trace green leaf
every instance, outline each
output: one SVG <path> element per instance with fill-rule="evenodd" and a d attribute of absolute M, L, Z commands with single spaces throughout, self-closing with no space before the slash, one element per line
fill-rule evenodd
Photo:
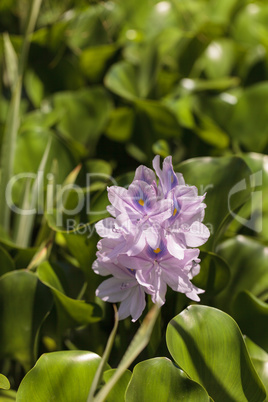
<path fill-rule="evenodd" d="M 268 293 L 268 276 L 267 267 L 268 261 L 267 248 L 255 240 L 240 235 L 236 237 L 225 241 L 219 246 L 217 251 L 219 255 L 223 257 L 227 262 L 229 264 L 231 276 L 230 281 L 228 285 L 221 294 L 216 297 L 214 302 L 217 308 L 224 309 L 227 313 L 232 312 L 232 304 L 238 293 L 244 290 L 248 290 L 254 295 L 263 299 L 263 300 L 267 299 Z"/>
<path fill-rule="evenodd" d="M 114 64 L 109 70 L 105 77 L 104 81 L 107 88 L 118 95 L 128 100 L 134 100 L 139 97 L 136 75 L 136 70 L 134 66 L 127 62 L 121 60 L 121 62 Z"/>
<path fill-rule="evenodd" d="M 221 149 L 222 148 L 227 148 L 229 144 L 229 138 L 227 134 L 211 119 L 203 114 L 204 115 L 199 115 L 200 123 L 200 127 L 196 127 L 196 129 L 195 130 L 200 138 L 207 143 Z"/>
<path fill-rule="evenodd" d="M 112 58 L 118 49 L 118 46 L 114 44 L 106 44 L 108 45 L 94 46 L 83 50 L 80 56 L 80 66 L 83 73 L 91 82 L 95 83 L 99 82 L 102 78 L 109 60 Z"/>
<path fill-rule="evenodd" d="M 130 365 L 147 345 L 148 345 L 155 323 L 160 311 L 160 307 L 155 304 L 149 311 L 145 317 L 142 323 L 128 347 L 122 359 L 119 364 L 117 369 L 106 384 L 94 398 L 94 402 L 104 402 L 111 391 L 118 382 L 127 369 Z"/>
<path fill-rule="evenodd" d="M 24 270 L 13 271 L 4 275 L 0 278 L 0 353 L 1 358 L 6 357 L 13 358 L 22 364 L 27 372 L 35 361 L 38 344 L 38 336 L 40 327 L 44 319 L 52 306 L 52 299 L 50 291 L 38 280 L 37 276 Z"/>
<path fill-rule="evenodd" d="M 126 393 L 126 402 L 133 402 L 137 401 L 142 402 L 146 402 L 150 400 L 157 402 L 174 402 L 178 401 L 193 402 L 197 401 L 204 402 L 209 401 L 210 399 L 206 391 L 198 384 L 187 377 L 185 373 L 177 367 L 168 359 L 163 357 L 159 357 L 143 361 L 134 367 L 133 374 Z"/>
<path fill-rule="evenodd" d="M 230 270 L 228 265 L 223 258 L 216 254 L 211 252 L 204 252 L 206 251 L 200 253 L 201 263 L 201 268 L 199 274 L 193 278 L 192 282 L 198 287 L 206 290 L 205 294 L 201 297 L 210 297 L 221 292 L 225 288 L 228 283 L 230 279 Z"/>
<path fill-rule="evenodd" d="M 8 379 L 2 374 L 0 374 L 0 389 L 4 389 L 6 390 L 10 389 L 10 384 Z"/>
<path fill-rule="evenodd" d="M 112 106 L 110 98 L 107 92 L 103 87 L 96 87 L 94 88 L 86 88 L 75 91 L 69 91 L 59 92 L 53 96 L 53 101 L 54 107 L 61 116 L 60 122 L 58 123 L 57 127 L 62 134 L 73 142 L 77 142 L 89 147 L 92 154 L 100 135 L 108 122 L 108 117 Z"/>
<path fill-rule="evenodd" d="M 218 402 L 235 401 L 263 401 L 266 395 L 264 387 L 257 374 L 251 361 L 241 333 L 235 321 L 225 313 L 212 307 L 192 305 L 174 318 L 169 322 L 167 330 L 167 345 L 170 352 L 175 361 L 186 373 L 191 379 L 202 385 L 213 399 Z M 231 359 L 225 358 L 231 355 Z"/>
<path fill-rule="evenodd" d="M 28 69 L 25 74 L 25 80 L 24 78 L 25 88 L 29 97 L 32 103 L 36 108 L 40 107 L 42 100 L 44 96 L 44 86 L 41 80 L 38 76 L 33 70 Z"/>
<path fill-rule="evenodd" d="M 107 402 L 115 402 L 113 401 L 120 402 L 125 402 L 125 393 L 131 377 L 132 373 L 128 370 L 126 370 L 110 392 L 106 399 Z M 106 371 L 105 371 L 103 375 L 103 379 L 105 383 L 106 384 L 114 374 L 116 370 L 117 369 L 111 369 Z"/>
<path fill-rule="evenodd" d="M 219 38 L 210 43 L 205 52 L 203 60 L 204 69 L 209 78 L 214 79 L 218 79 L 230 75 L 234 64 L 236 55 L 235 50 L 235 44 L 232 40 L 225 38 Z"/>
<path fill-rule="evenodd" d="M 18 137 L 15 157 L 13 183 L 11 183 L 12 199 L 12 203 L 16 205 L 20 203 L 22 191 L 25 184 L 25 179 L 30 179 L 35 180 L 39 176 L 43 175 L 41 183 L 41 193 L 46 187 L 48 179 L 47 174 L 50 174 L 51 179 L 49 184 L 60 184 L 62 190 L 62 185 L 66 177 L 77 164 L 72 153 L 65 143 L 54 136 L 52 132 L 42 127 L 37 123 L 34 129 L 27 130 L 21 133 Z M 46 147 L 51 137 L 52 137 L 51 147 L 47 162 L 45 171 L 43 173 L 37 171 Z M 45 204 L 45 196 L 39 197 L 38 204 L 39 210 L 43 211 Z M 51 166 L 56 163 L 57 167 L 56 172 L 51 173 Z M 53 194 L 56 192 L 53 186 Z"/>
<path fill-rule="evenodd" d="M 128 141 L 132 134 L 134 122 L 135 115 L 133 109 L 126 107 L 120 107 L 113 110 L 110 115 L 110 120 L 108 125 L 106 129 L 106 136 L 112 140 L 122 142 Z"/>
<path fill-rule="evenodd" d="M 146 100 L 138 100 L 135 102 L 137 108 L 139 112 L 141 111 L 149 120 L 150 127 L 153 132 L 155 139 L 169 138 L 175 137 L 175 138 L 180 136 L 180 127 L 176 118 L 173 112 L 164 104 L 158 101 Z"/>
<path fill-rule="evenodd" d="M 58 314 L 58 327 L 60 332 L 68 328 L 72 328 L 81 325 L 85 325 L 90 323 L 95 322 L 100 320 L 102 315 L 100 307 L 94 303 L 86 303 L 85 301 L 73 299 L 65 295 L 63 288 L 56 274 L 48 262 L 44 262 L 39 265 L 37 272 L 38 277 L 44 284 L 50 288 L 54 296 L 55 302 L 57 308 Z"/>
<path fill-rule="evenodd" d="M 262 82 L 245 89 L 238 98 L 238 102 L 234 105 L 233 112 L 229 120 L 226 121 L 226 130 L 233 139 L 237 140 L 249 150 L 251 151 L 260 152 L 264 149 L 268 142 L 268 122 L 267 118 L 268 110 L 268 84 L 263 82 Z"/>
<path fill-rule="evenodd" d="M 175 171 L 180 172 L 184 175 L 185 180 L 187 184 L 195 185 L 197 187 L 199 194 L 207 193 L 205 200 L 207 207 L 205 211 L 205 217 L 204 221 L 212 233 L 208 241 L 202 248 L 206 250 L 212 250 L 219 238 L 223 229 L 228 222 L 237 216 L 237 211 L 247 200 L 251 193 L 251 188 L 247 185 L 251 171 L 243 160 L 238 157 L 200 157 L 188 160 L 175 167 Z"/>
<path fill-rule="evenodd" d="M 0 246 L 0 276 L 1 276 L 6 273 L 15 269 L 15 264 L 13 260 L 9 254 L 5 249 Z"/>
<path fill-rule="evenodd" d="M 34 400 L 42 402 L 46 402 L 54 400 L 58 402 L 63 402 L 86 401 L 89 390 L 98 366 L 100 362 L 100 357 L 94 353 L 83 351 L 76 351 L 63 351 L 43 354 L 39 359 L 36 364 L 27 374 L 22 381 L 17 393 L 17 402 L 22 402 Z"/>
<path fill-rule="evenodd" d="M 266 391 L 267 394 L 268 392 L 268 374 L 267 370 L 268 360 L 268 354 L 251 340 L 247 337 L 245 337 L 245 342 L 247 346 L 251 359 L 255 368 L 265 387 Z M 266 400 L 267 402 L 267 397 Z"/>
<path fill-rule="evenodd" d="M 261 300 L 248 291 L 246 290 L 240 292 L 236 297 L 233 303 L 233 316 L 237 321 L 243 333 L 250 337 L 250 338 L 267 352 L 268 352 L 268 341 L 266 336 L 268 329 L 268 304 Z"/>

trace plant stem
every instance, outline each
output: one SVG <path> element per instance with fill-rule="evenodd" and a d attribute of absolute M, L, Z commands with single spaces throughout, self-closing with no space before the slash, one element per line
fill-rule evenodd
<path fill-rule="evenodd" d="M 6 188 L 13 174 L 14 161 L 16 141 L 20 118 L 19 114 L 20 110 L 21 93 L 22 87 L 23 74 L 27 59 L 30 45 L 30 36 L 34 29 L 38 15 L 42 0 L 33 0 L 29 12 L 28 20 L 18 64 L 18 75 L 12 93 L 11 104 L 10 102 L 3 139 L 1 157 L 1 174 L 0 197 L 0 225 L 2 225 L 6 232 L 9 232 L 10 226 L 10 219 L 11 211 L 7 202 L 6 201 Z"/>

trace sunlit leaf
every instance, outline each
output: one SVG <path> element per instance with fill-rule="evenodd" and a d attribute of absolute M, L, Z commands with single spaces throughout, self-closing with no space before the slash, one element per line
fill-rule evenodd
<path fill-rule="evenodd" d="M 0 374 L 0 389 L 4 389 L 6 390 L 10 388 L 10 384 L 8 379 L 2 374 Z"/>
<path fill-rule="evenodd" d="M 187 374 L 191 379 L 201 384 L 207 391 L 213 400 L 220 402 L 233 401 L 244 401 L 255 400 L 263 401 L 266 395 L 264 387 L 259 378 L 254 368 L 250 358 L 241 333 L 237 324 L 231 317 L 221 311 L 211 307 L 194 305 L 188 308 L 171 320 L 167 329 L 167 343 L 169 351 L 176 362 Z M 226 356 L 233 356 L 228 360 Z"/>
<path fill-rule="evenodd" d="M 24 402 L 27 400 L 38 400 L 41 402 L 46 402 L 54 400 L 61 402 L 86 401 L 88 393 L 96 371 L 100 361 L 100 357 L 94 353 L 83 351 L 61 351 L 44 354 L 40 357 L 36 364 L 23 379 L 18 391 L 16 400 L 19 402 Z"/>
<path fill-rule="evenodd" d="M 187 377 L 185 373 L 181 370 L 173 363 L 168 359 L 163 357 L 159 357 L 138 363 L 134 368 L 132 377 L 126 392 L 126 402 L 132 402 L 137 401 L 144 402 L 150 400 L 165 402 L 185 401 L 194 402 L 196 401 L 205 402 L 210 400 L 206 391 L 198 384 Z"/>

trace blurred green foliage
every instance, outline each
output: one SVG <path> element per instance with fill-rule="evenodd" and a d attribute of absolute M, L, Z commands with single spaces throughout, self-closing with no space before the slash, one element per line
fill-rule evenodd
<path fill-rule="evenodd" d="M 268 149 L 268 5 L 265 0 L 190 0 L 144 1 L 43 0 L 34 31 L 29 37 L 30 49 L 26 60 L 21 60 L 31 6 L 36 1 L 2 0 L 0 6 L 0 147 L 2 158 L 0 162 L 2 182 L 13 151 L 15 160 L 8 168 L 14 180 L 11 193 L 12 205 L 11 217 L 8 227 L 1 222 L 0 235 L 0 373 L 8 377 L 13 389 L 17 389 L 23 377 L 42 353 L 69 349 L 88 350 L 101 355 L 113 324 L 112 307 L 95 298 L 95 290 L 101 280 L 90 269 L 95 256 L 98 238 L 94 231 L 94 223 L 107 215 L 107 185 L 117 184 L 125 187 L 131 182 L 135 168 L 142 163 L 150 167 L 153 155 L 172 156 L 176 171 L 182 172 L 187 183 L 197 186 L 199 193 L 207 192 L 207 210 L 205 222 L 211 230 L 211 238 L 202 250 L 203 269 L 195 282 L 206 290 L 201 303 L 219 308 L 234 317 L 246 335 L 268 352 L 268 346 L 262 328 L 268 328 L 268 283 L 267 279 L 268 199 L 267 153 Z M 140 356 L 140 360 L 168 353 L 162 339 L 168 321 L 190 304 L 186 297 L 170 292 L 148 347 Z M 159 374 L 168 369 L 175 383 L 179 377 L 179 387 L 188 387 L 189 380 L 169 362 L 161 359 L 144 362 L 135 369 L 127 396 L 130 401 L 142 381 L 141 374 L 155 364 Z M 126 320 L 120 324 L 111 358 L 111 366 L 117 365 L 139 325 Z M 6 131 L 13 119 L 8 118 L 21 74 L 22 80 L 16 122 L 18 126 L 14 140 L 10 140 L 10 154 L 5 154 Z M 260 362 L 253 352 L 253 362 L 268 388 L 263 366 L 267 363 L 267 354 Z M 191 380 L 189 398 L 200 392 L 207 401 L 206 391 Z M 250 196 L 254 190 L 262 191 L 262 201 L 253 205 Z M 39 372 L 33 372 L 25 379 L 19 395 L 28 395 L 27 382 Z M 11 391 L 0 391 L 0 401 L 15 397 Z M 243 191 L 229 196 L 234 186 L 245 181 Z M 34 213 L 22 217 L 18 210 L 34 209 Z M 123 396 L 129 379 L 127 373 L 121 391 Z M 261 171 L 261 183 L 252 179 Z M 240 207 L 240 220 L 232 220 Z M 251 216 L 250 227 L 243 225 Z M 36 365 L 42 368 L 45 358 Z M 67 361 L 71 356 L 62 354 Z"/>

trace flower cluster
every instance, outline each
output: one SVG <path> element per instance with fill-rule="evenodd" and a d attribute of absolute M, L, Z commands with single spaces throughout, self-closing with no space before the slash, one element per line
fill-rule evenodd
<path fill-rule="evenodd" d="M 102 238 L 98 243 L 97 259 L 93 264 L 93 270 L 98 274 L 111 277 L 103 282 L 96 291 L 96 295 L 105 301 L 113 302 L 121 302 L 119 310 L 119 318 L 123 319 L 130 315 L 135 322 L 140 316 L 146 305 L 146 294 L 150 295 L 153 302 L 163 306 L 168 285 L 175 291 L 183 293 L 192 300 L 199 301 L 198 294 L 204 292 L 192 284 L 191 279 L 200 271 L 199 247 L 205 243 L 210 234 L 208 229 L 202 222 L 206 205 L 203 202 L 205 195 L 199 197 L 196 187 L 186 185 L 182 175 L 174 172 L 171 156 L 164 159 L 162 171 L 160 167 L 160 157 L 156 156 L 153 161 L 153 166 L 158 178 L 158 186 L 154 171 L 144 166 L 137 167 L 133 182 L 126 188 L 115 186 L 108 188 L 108 197 L 111 204 L 107 208 L 112 217 L 101 220 L 96 225 L 97 232 Z"/>

